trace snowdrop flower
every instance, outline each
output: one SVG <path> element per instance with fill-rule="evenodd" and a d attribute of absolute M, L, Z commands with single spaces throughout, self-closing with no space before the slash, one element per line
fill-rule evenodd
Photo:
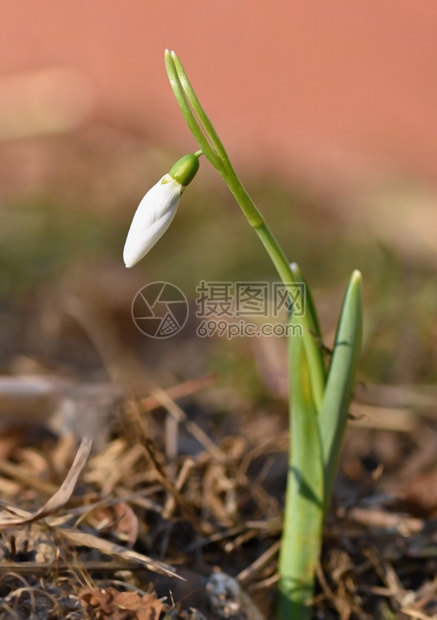
<path fill-rule="evenodd" d="M 176 162 L 169 172 L 160 179 L 147 193 L 141 201 L 133 218 L 124 247 L 123 256 L 126 267 L 130 268 L 143 258 L 161 237 L 169 227 L 176 213 L 182 193 L 194 177 L 199 167 L 199 158 L 201 151 L 196 152 L 198 153 L 186 155 Z"/>

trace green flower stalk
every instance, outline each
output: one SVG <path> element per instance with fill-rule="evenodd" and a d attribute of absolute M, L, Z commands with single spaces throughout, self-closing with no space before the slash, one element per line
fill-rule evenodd
<path fill-rule="evenodd" d="M 235 172 L 228 155 L 213 126 L 200 103 L 177 55 L 173 51 L 165 50 L 165 63 L 171 86 L 186 121 L 194 137 L 205 156 L 221 175 L 241 208 L 249 223 L 253 227 L 263 243 L 283 283 L 292 293 L 294 287 L 297 282 L 283 251 L 267 224 Z M 314 335 L 316 331 L 315 318 L 312 314 L 306 314 L 301 321 L 304 331 L 305 350 L 311 361 L 312 372 L 311 381 L 316 403 L 321 405 L 326 377 L 323 353 Z"/>
<path fill-rule="evenodd" d="M 176 53 L 165 50 L 165 63 L 171 86 L 183 115 L 200 149 L 197 153 L 189 156 L 192 167 L 189 174 L 179 175 L 179 161 L 171 170 L 144 198 L 133 220 L 125 248 L 126 266 L 132 266 L 152 247 L 171 223 L 184 187 L 191 181 L 197 171 L 199 154 L 203 153 L 224 180 L 251 226 L 256 231 L 292 300 L 296 285 L 303 283 L 306 314 L 298 317 L 291 313 L 290 322 L 301 329 L 290 329 L 289 356 L 290 386 L 290 450 L 283 530 L 279 561 L 279 589 L 278 620 L 308 620 L 311 615 L 316 569 L 319 559 L 324 519 L 328 510 L 338 466 L 360 349 L 362 322 L 361 275 L 357 270 L 352 274 L 341 312 L 334 349 L 330 365 L 326 367 L 322 346 L 323 341 L 316 309 L 310 289 L 296 264 L 290 265 L 282 249 L 234 170 L 228 155 L 211 122 L 203 109 Z"/>

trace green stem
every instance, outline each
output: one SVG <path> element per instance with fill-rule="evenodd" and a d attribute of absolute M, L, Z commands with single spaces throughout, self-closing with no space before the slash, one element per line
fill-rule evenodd
<path fill-rule="evenodd" d="M 222 175 L 229 188 L 250 224 L 258 235 L 270 257 L 284 286 L 288 289 L 291 296 L 296 293 L 295 286 L 300 283 L 304 283 L 305 307 L 308 311 L 304 313 L 300 320 L 296 320 L 302 327 L 305 350 L 309 363 L 312 389 L 315 404 L 318 412 L 322 402 L 326 378 L 325 364 L 319 340 L 319 327 L 314 305 L 306 283 L 296 278 L 295 272 L 290 265 L 282 248 L 236 174 L 228 158 Z"/>
<path fill-rule="evenodd" d="M 326 372 L 322 348 L 318 336 L 318 323 L 313 318 L 310 306 L 314 310 L 310 296 L 308 286 L 303 282 L 304 286 L 305 306 L 306 310 L 302 316 L 293 320 L 295 324 L 301 325 L 302 329 L 302 335 L 309 368 L 310 382 L 316 411 L 318 412 L 322 403 L 326 379 Z M 290 266 L 282 249 L 267 224 L 264 223 L 255 229 L 270 257 L 282 281 L 288 290 L 291 296 L 296 292 L 294 288 L 297 284 L 302 283 L 302 280 L 297 280 Z"/>
<path fill-rule="evenodd" d="M 175 53 L 167 50 L 165 54 L 165 62 L 171 85 L 182 112 L 190 129 L 203 152 L 225 181 L 251 226 L 255 229 L 270 257 L 282 281 L 291 294 L 295 293 L 293 287 L 300 282 L 295 276 L 282 249 L 251 198 L 243 186 L 234 169 L 227 153 L 212 124 L 200 103 L 181 63 Z M 321 406 L 326 378 L 326 371 L 322 352 L 318 338 L 318 322 L 316 318 L 312 300 L 308 298 L 308 287 L 304 285 L 305 305 L 311 311 L 303 315 L 300 321 L 302 326 L 305 348 L 309 363 L 312 389 L 317 410 Z"/>
<path fill-rule="evenodd" d="M 315 571 L 319 554 L 323 521 L 324 493 L 323 453 L 318 421 L 318 414 L 322 403 L 326 380 L 326 369 L 320 339 L 320 329 L 314 304 L 309 290 L 297 266 L 290 266 L 284 252 L 236 174 L 225 149 L 197 97 L 176 54 L 166 51 L 166 67 L 174 93 L 188 125 L 203 152 L 225 181 L 250 224 L 259 236 L 292 300 L 298 284 L 303 284 L 304 312 L 291 314 L 291 327 L 301 327 L 300 334 L 291 337 L 290 368 L 292 427 L 283 537 L 280 556 L 280 611 L 282 620 L 303 620 L 310 617 L 311 607 L 307 601 L 313 594 Z"/>
<path fill-rule="evenodd" d="M 294 288 L 301 281 L 297 280 L 282 249 L 259 211 L 238 177 L 232 165 L 228 155 L 212 124 L 200 103 L 194 90 L 179 59 L 175 53 L 167 50 L 165 54 L 165 62 L 171 85 L 182 112 L 193 135 L 204 153 L 225 181 L 251 226 L 255 229 L 270 257 L 282 281 L 289 291 L 291 295 L 296 292 Z M 318 338 L 318 324 L 311 298 L 308 297 L 308 287 L 304 285 L 305 307 L 310 310 L 301 317 L 300 322 L 302 326 L 305 348 L 309 364 L 312 390 L 317 410 L 321 406 L 326 378 L 326 372 L 323 355 Z"/>

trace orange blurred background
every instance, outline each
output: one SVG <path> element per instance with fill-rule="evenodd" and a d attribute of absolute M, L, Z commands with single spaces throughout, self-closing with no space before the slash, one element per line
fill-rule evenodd
<path fill-rule="evenodd" d="M 164 48 L 174 49 L 181 58 L 203 104 L 237 167 L 248 179 L 251 172 L 279 174 L 291 186 L 296 183 L 315 192 L 326 209 L 334 210 L 345 230 L 357 230 L 392 246 L 403 254 L 436 263 L 435 232 L 437 228 L 436 190 L 437 180 L 437 5 L 434 0 L 330 0 L 262 2 L 258 0 L 213 3 L 204 1 L 154 3 L 137 0 L 40 0 L 27 3 L 2 0 L 0 7 L 0 141 L 6 146 L 28 137 L 66 136 L 108 126 L 129 134 L 161 153 L 170 151 L 176 156 L 196 148 L 175 102 L 164 68 Z M 107 135 L 100 140 L 101 153 L 118 155 L 120 161 L 111 168 L 102 156 L 99 171 L 91 173 L 93 187 L 109 185 L 102 204 L 117 193 L 110 184 L 118 177 L 127 189 L 118 203 L 135 204 L 161 169 L 151 167 L 118 139 Z M 49 158 L 33 145 L 34 150 L 0 149 L 0 194 L 16 174 L 22 175 L 17 184 L 21 189 L 44 175 L 44 166 L 53 170 L 59 158 L 60 144 L 52 145 Z"/>
<path fill-rule="evenodd" d="M 116 118 L 152 133 L 155 140 L 192 145 L 170 91 L 164 69 L 163 52 L 166 47 L 174 49 L 181 58 L 209 114 L 213 118 L 231 152 L 251 163 L 266 163 L 288 170 L 291 164 L 298 173 L 336 181 L 349 177 L 401 173 L 437 182 L 437 4 L 432 0 L 363 0 L 301 1 L 278 0 L 272 3 L 257 0 L 216 3 L 198 0 L 182 3 L 173 0 L 157 3 L 134 0 L 41 0 L 26 3 L 2 0 L 0 11 L 0 73 L 3 78 L 17 72 L 41 69 L 65 69 L 67 96 L 72 89 L 83 89 L 70 104 L 77 105 L 75 120 Z"/>

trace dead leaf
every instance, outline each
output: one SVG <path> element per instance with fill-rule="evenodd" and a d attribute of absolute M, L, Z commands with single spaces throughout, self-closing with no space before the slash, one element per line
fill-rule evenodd
<path fill-rule="evenodd" d="M 163 603 L 153 595 L 149 594 L 142 596 L 137 592 L 121 592 L 111 587 L 101 590 L 96 590 L 86 589 L 80 594 L 79 598 L 88 615 L 91 620 L 102 620 L 106 619 L 117 620 L 158 620 L 161 613 L 164 609 Z"/>
<path fill-rule="evenodd" d="M 74 491 L 77 481 L 87 462 L 92 446 L 92 438 L 86 437 L 82 440 L 73 463 L 64 481 L 59 489 L 42 507 L 28 517 L 17 519 L 13 519 L 0 521 L 0 527 L 7 527 L 27 524 L 44 518 L 52 514 L 61 508 L 67 503 Z"/>
<path fill-rule="evenodd" d="M 131 507 L 125 503 L 121 502 L 110 506 L 100 506 L 90 511 L 86 518 L 87 522 L 99 530 L 105 532 L 115 532 L 120 539 L 126 540 L 131 548 L 134 544 L 138 535 L 138 519 Z"/>
<path fill-rule="evenodd" d="M 101 620 L 105 618 L 113 618 L 113 596 L 105 590 L 94 590 L 88 589 L 81 593 L 79 599 L 82 605 L 85 609 L 90 620 Z"/>
<path fill-rule="evenodd" d="M 114 595 L 115 601 L 117 606 L 128 611 L 134 612 L 136 620 L 158 620 L 162 611 L 164 610 L 164 604 L 153 595 L 149 594 L 142 596 L 137 592 L 117 592 L 117 595 Z"/>
<path fill-rule="evenodd" d="M 179 575 L 177 575 L 169 565 L 154 560 L 144 555 L 88 533 L 67 529 L 58 529 L 57 534 L 66 538 L 72 543 L 77 546 L 84 546 L 96 549 L 110 556 L 114 555 L 129 562 L 135 562 L 143 566 L 148 570 L 162 574 L 175 577 L 182 579 Z"/>

